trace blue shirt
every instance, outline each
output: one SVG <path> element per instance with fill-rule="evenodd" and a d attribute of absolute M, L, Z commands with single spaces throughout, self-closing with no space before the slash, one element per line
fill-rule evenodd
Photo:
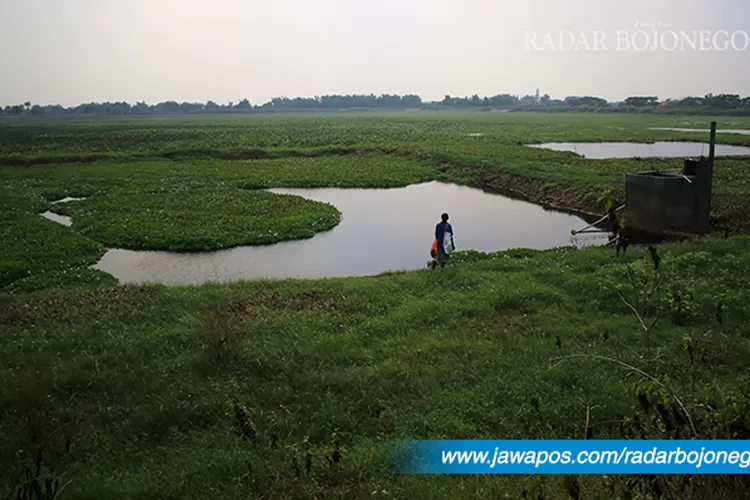
<path fill-rule="evenodd" d="M 442 248 L 444 243 L 443 244 L 443 239 L 445 232 L 449 233 L 453 236 L 453 229 L 450 223 L 445 222 L 441 222 L 436 225 L 435 232 L 435 236 L 437 240 L 438 244 L 438 248 Z"/>

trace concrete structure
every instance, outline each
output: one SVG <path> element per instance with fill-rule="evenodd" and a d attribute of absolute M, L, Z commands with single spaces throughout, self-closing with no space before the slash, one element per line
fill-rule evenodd
<path fill-rule="evenodd" d="M 710 228 L 710 215 L 716 127 L 715 121 L 711 126 L 711 144 L 709 158 L 686 159 L 682 169 L 654 171 L 626 175 L 626 214 L 625 223 L 628 228 L 637 232 L 657 236 L 662 236 L 669 232 L 694 233 L 707 233 Z"/>

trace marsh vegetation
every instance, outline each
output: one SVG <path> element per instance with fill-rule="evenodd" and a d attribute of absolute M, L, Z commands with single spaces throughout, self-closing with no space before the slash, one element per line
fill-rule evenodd
<path fill-rule="evenodd" d="M 0 387 L 0 450 L 0 492 L 9 493 L 20 484 L 53 478 L 65 487 L 59 498 L 374 497 L 569 497 L 576 490 L 584 497 L 623 496 L 630 492 L 700 498 L 708 492 L 734 495 L 746 485 L 733 477 L 428 477 L 387 475 L 392 439 L 703 437 L 750 439 L 750 380 L 746 366 L 750 351 L 750 217 L 747 211 L 750 177 L 747 158 L 718 159 L 714 184 L 714 233 L 700 240 L 659 245 L 654 252 L 636 245 L 618 257 L 613 248 L 512 249 L 500 252 L 459 252 L 445 269 L 387 273 L 372 277 L 230 283 L 195 286 L 118 285 L 112 276 L 90 268 L 111 245 L 192 250 L 269 242 L 245 228 L 247 212 L 264 213 L 264 229 L 289 239 L 310 236 L 311 222 L 320 221 L 320 231 L 335 225 L 340 214 L 332 206 L 257 190 L 270 187 L 394 187 L 432 180 L 513 188 L 533 200 L 601 213 L 607 205 L 622 201 L 624 172 L 679 166 L 680 159 L 585 159 L 571 153 L 532 149 L 525 144 L 541 142 L 695 140 L 694 135 L 649 128 L 677 126 L 684 118 L 621 115 L 451 114 L 219 117 L 0 122 L 0 333 Z M 48 209 L 73 218 L 68 228 L 38 216 Z M 720 141 L 750 147 L 750 136 L 726 135 Z M 54 205 L 66 196 L 87 198 Z"/>

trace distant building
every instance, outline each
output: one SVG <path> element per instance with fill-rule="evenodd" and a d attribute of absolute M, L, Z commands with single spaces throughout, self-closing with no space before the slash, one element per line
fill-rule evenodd
<path fill-rule="evenodd" d="M 540 104 L 541 100 L 540 95 L 540 91 L 537 87 L 535 95 L 535 104 Z"/>

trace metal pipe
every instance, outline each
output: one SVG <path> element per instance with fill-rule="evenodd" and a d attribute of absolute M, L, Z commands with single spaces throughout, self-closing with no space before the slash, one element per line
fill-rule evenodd
<path fill-rule="evenodd" d="M 717 127 L 717 122 L 711 122 L 709 150 L 709 159 L 712 165 L 714 161 L 715 155 L 716 135 Z"/>
<path fill-rule="evenodd" d="M 587 226 L 582 229 L 577 231 L 575 230 L 571 230 L 571 234 L 574 235 L 591 228 L 602 222 L 608 218 L 609 214 L 607 214 L 595 222 Z M 615 210 L 615 212 L 618 212 L 625 208 L 625 205 L 622 205 Z"/>
<path fill-rule="evenodd" d="M 575 233 L 576 235 L 581 234 L 605 234 L 610 232 L 609 230 L 605 229 L 585 229 L 583 230 L 578 231 Z"/>

